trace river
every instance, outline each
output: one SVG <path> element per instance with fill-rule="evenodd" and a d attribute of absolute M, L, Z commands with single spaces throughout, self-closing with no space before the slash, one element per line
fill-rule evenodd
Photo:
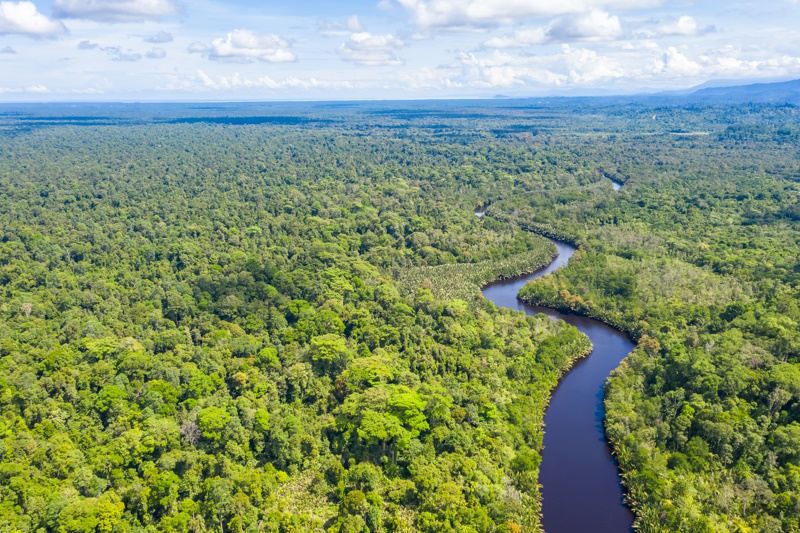
<path fill-rule="evenodd" d="M 625 503 L 616 463 L 605 440 L 603 425 L 604 414 L 603 391 L 605 380 L 634 347 L 633 343 L 622 333 L 598 321 L 575 315 L 563 314 L 551 309 L 526 305 L 517 299 L 518 292 L 528 281 L 536 279 L 565 265 L 576 250 L 572 246 L 553 240 L 560 254 L 552 263 L 533 274 L 489 284 L 483 290 L 483 296 L 500 306 L 523 311 L 530 315 L 541 313 L 570 323 L 588 336 L 593 345 L 593 351 L 588 357 L 577 362 L 555 389 L 545 415 L 545 431 L 539 481 L 542 486 L 542 524 L 546 533 L 632 533 L 633 515 Z"/>

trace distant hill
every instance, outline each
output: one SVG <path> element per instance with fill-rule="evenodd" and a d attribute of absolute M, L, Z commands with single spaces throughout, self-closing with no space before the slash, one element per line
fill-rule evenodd
<path fill-rule="evenodd" d="M 757 81 L 745 79 L 736 80 L 726 79 L 713 79 L 696 86 L 677 90 L 658 90 L 654 88 L 637 93 L 627 94 L 614 93 L 614 89 L 583 88 L 579 89 L 564 89 L 558 94 L 549 94 L 535 95 L 528 93 L 501 93 L 483 96 L 480 98 L 495 100 L 516 100 L 521 102 L 530 99 L 544 100 L 554 102 L 572 98 L 576 100 L 591 101 L 601 98 L 606 104 L 634 101 L 658 105 L 666 103 L 685 105 L 696 103 L 709 104 L 734 104 L 753 103 L 786 104 L 800 105 L 800 79 L 787 81 L 774 79 Z"/>
<path fill-rule="evenodd" d="M 722 103 L 756 102 L 765 103 L 787 103 L 800 104 L 800 79 L 790 81 L 771 83 L 758 83 L 746 85 L 730 86 L 721 86 L 701 88 L 688 95 L 692 100 L 712 101 Z"/>

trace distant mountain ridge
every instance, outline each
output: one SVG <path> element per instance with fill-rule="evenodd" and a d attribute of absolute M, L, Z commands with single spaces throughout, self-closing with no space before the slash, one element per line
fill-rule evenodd
<path fill-rule="evenodd" d="M 489 100 L 524 100 L 533 99 L 553 101 L 572 98 L 587 101 L 601 99 L 607 102 L 637 101 L 653 103 L 690 104 L 694 103 L 711 104 L 739 104 L 752 103 L 800 105 L 800 79 L 788 80 L 779 80 L 773 79 L 759 81 L 755 80 L 713 79 L 696 86 L 678 90 L 662 90 L 652 89 L 630 94 L 616 94 L 610 89 L 596 89 L 579 91 L 571 94 L 545 95 L 520 94 L 515 92 L 494 94 L 480 97 Z"/>
<path fill-rule="evenodd" d="M 757 83 L 745 85 L 707 87 L 696 90 L 688 95 L 691 99 L 724 103 L 752 102 L 767 103 L 785 103 L 800 104 L 800 79 L 788 81 L 771 83 Z"/>

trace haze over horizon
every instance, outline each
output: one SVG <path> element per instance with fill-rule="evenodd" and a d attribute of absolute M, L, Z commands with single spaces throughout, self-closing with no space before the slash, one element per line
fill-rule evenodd
<path fill-rule="evenodd" d="M 686 89 L 713 79 L 740 80 L 744 83 L 800 78 L 800 1 L 782 0 L 758 6 L 747 2 L 628 0 L 464 0 L 362 0 L 335 4 L 315 1 L 300 2 L 202 1 L 189 3 L 172 0 L 26 0 L 0 2 L 0 102 L 59 101 L 325 100 L 455 98 L 597 94 L 628 94 L 645 91 Z"/>

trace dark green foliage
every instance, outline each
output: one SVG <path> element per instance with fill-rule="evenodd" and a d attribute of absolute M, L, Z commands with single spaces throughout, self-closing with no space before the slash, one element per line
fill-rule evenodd
<path fill-rule="evenodd" d="M 553 256 L 552 247 L 533 232 L 582 245 L 570 267 L 525 289 L 524 298 L 598 317 L 630 332 L 640 344 L 607 386 L 607 431 L 622 469 L 641 531 L 798 531 L 800 482 L 800 374 L 798 224 L 800 157 L 796 106 L 652 106 L 609 102 L 367 104 L 328 109 L 311 104 L 229 107 L 230 117 L 211 110 L 126 107 L 77 127 L 66 118 L 36 125 L 24 111 L 0 115 L 0 530 L 29 532 L 430 531 L 518 532 L 538 530 L 538 480 L 544 406 L 557 378 L 589 348 L 585 337 L 563 323 L 502 311 L 474 296 L 479 285 L 493 278 L 529 271 Z M 474 207 L 489 205 L 488 215 L 475 218 Z M 612 192 L 609 175 L 626 184 Z"/>
<path fill-rule="evenodd" d="M 568 267 L 522 289 L 521 299 L 597 317 L 626 331 L 639 340 L 637 348 L 609 380 L 606 391 L 606 431 L 623 472 L 640 531 L 799 531 L 800 514 L 800 322 L 800 227 L 792 214 L 800 202 L 800 187 L 787 179 L 796 173 L 798 148 L 763 124 L 757 143 L 743 142 L 748 136 L 731 136 L 732 126 L 722 137 L 659 143 L 630 138 L 621 142 L 638 151 L 650 151 L 664 163 L 658 172 L 649 172 L 647 164 L 616 194 L 598 192 L 590 199 L 574 204 L 568 216 L 556 219 L 577 234 L 582 247 Z M 519 206 L 517 215 L 522 220 L 550 213 L 537 202 L 535 210 Z M 776 110 L 766 109 L 755 121 L 760 122 Z"/>
<path fill-rule="evenodd" d="M 338 128 L 320 132 L 274 125 L 229 127 L 199 124 L 139 126 L 67 127 L 1 134 L 0 159 L 0 531 L 232 531 L 438 531 L 468 527 L 487 532 L 509 521 L 536 528 L 538 462 L 529 463 L 524 481 L 510 466 L 518 451 L 530 454 L 540 446 L 543 409 L 549 391 L 570 362 L 587 351 L 587 340 L 567 325 L 500 311 L 470 295 L 444 294 L 396 284 L 395 273 L 428 264 L 477 265 L 502 260 L 524 270 L 543 264 L 552 253 L 548 242 L 508 224 L 484 221 L 472 215 L 472 205 L 495 189 L 509 190 L 509 185 L 489 169 L 463 170 L 486 157 L 462 145 L 425 146 L 423 138 L 371 140 Z M 547 364 L 538 364 L 534 355 L 543 340 L 555 350 Z"/>

